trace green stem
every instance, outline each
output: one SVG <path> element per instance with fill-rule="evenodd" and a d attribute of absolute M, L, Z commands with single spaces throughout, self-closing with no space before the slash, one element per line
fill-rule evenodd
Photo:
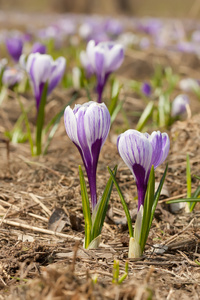
<path fill-rule="evenodd" d="M 36 130 L 36 155 L 40 155 L 42 152 L 42 132 L 44 123 L 45 113 L 45 107 L 47 96 L 48 87 L 48 83 L 47 82 L 44 86 L 41 98 L 41 103 L 40 101 L 39 109 L 37 117 Z"/>

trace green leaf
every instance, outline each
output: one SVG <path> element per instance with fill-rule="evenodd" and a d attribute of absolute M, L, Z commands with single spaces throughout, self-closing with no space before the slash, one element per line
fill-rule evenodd
<path fill-rule="evenodd" d="M 199 185 L 196 190 L 192 196 L 193 199 L 198 198 L 199 198 L 200 192 L 200 185 Z M 190 206 L 190 212 L 192 212 L 195 206 L 198 201 L 191 203 Z"/>
<path fill-rule="evenodd" d="M 187 153 L 187 165 L 186 169 L 187 185 L 187 198 L 191 198 L 191 172 L 190 163 L 189 156 Z"/>
<path fill-rule="evenodd" d="M 86 250 L 91 241 L 91 230 L 92 224 L 91 220 L 90 205 L 87 190 L 85 182 L 84 177 L 81 166 L 79 166 L 79 174 L 81 190 L 82 202 L 83 213 L 85 222 L 85 248 Z"/>
<path fill-rule="evenodd" d="M 133 233 L 132 222 L 130 214 L 126 203 L 124 199 L 123 195 L 119 186 L 117 182 L 113 173 L 109 167 L 108 166 L 108 170 L 111 176 L 117 190 L 122 204 L 124 210 L 126 215 L 129 231 L 130 238 L 131 237 L 133 237 Z"/>
<path fill-rule="evenodd" d="M 196 175 L 192 175 L 197 179 L 200 180 L 200 177 Z"/>
<path fill-rule="evenodd" d="M 21 110 L 23 114 L 23 117 L 25 122 L 27 133 L 27 135 L 29 142 L 31 150 L 31 155 L 34 156 L 34 145 L 31 133 L 31 130 L 30 125 L 28 119 L 27 112 L 26 112 L 22 103 L 19 97 L 17 97 L 17 99 L 19 103 Z"/>
<path fill-rule="evenodd" d="M 77 98 L 78 94 L 76 93 L 71 99 L 65 107 L 53 118 L 52 119 L 49 123 L 44 130 L 44 134 L 47 134 L 48 131 L 52 125 L 54 125 L 53 126 L 50 132 L 46 143 L 44 148 L 43 155 L 45 155 L 46 154 L 50 143 L 54 135 L 55 134 L 59 124 L 60 120 L 64 113 L 66 106 L 71 105 Z"/>
<path fill-rule="evenodd" d="M 113 182 L 112 177 L 111 175 L 107 183 L 103 194 L 101 200 L 99 200 L 96 206 L 92 216 L 92 229 L 91 240 L 92 240 L 102 233 L 101 232 L 106 214 L 109 201 L 113 185 Z M 115 176 L 117 171 L 117 167 L 116 165 L 113 171 L 114 176 Z"/>
<path fill-rule="evenodd" d="M 150 101 L 147 105 L 142 114 L 137 124 L 136 129 L 136 130 L 141 131 L 146 124 L 149 119 L 151 116 L 153 112 L 154 106 L 154 102 L 152 101 Z"/>
<path fill-rule="evenodd" d="M 5 66 L 4 65 L 1 69 L 0 74 L 0 92 L 3 85 L 2 78 L 3 80 L 3 74 L 5 70 Z"/>
<path fill-rule="evenodd" d="M 165 169 L 165 170 L 162 177 L 157 190 L 154 197 L 154 200 L 151 213 L 151 218 L 149 224 L 149 231 L 151 227 L 151 226 L 154 216 L 155 211 L 160 195 L 165 179 L 168 167 L 168 163 L 167 162 Z"/>
<path fill-rule="evenodd" d="M 162 127 L 168 126 L 170 124 L 171 116 L 171 107 L 170 103 L 169 96 L 168 94 L 161 94 L 159 98 L 158 108 L 159 114 L 159 125 Z"/>
<path fill-rule="evenodd" d="M 119 97 L 119 93 L 122 87 L 123 86 L 119 84 L 119 81 L 115 80 L 113 80 L 112 87 L 111 98 L 111 102 L 109 108 L 110 116 L 111 114 L 111 117 L 114 112 L 117 106 L 118 101 Z"/>
<path fill-rule="evenodd" d="M 189 202 L 196 202 L 194 203 L 200 202 L 200 198 L 196 197 L 198 198 L 195 197 L 193 198 L 182 198 L 170 200 L 165 203 L 169 204 L 174 203 Z M 200 190 L 199 191 L 200 193 Z"/>
<path fill-rule="evenodd" d="M 149 223 L 151 219 L 151 214 L 154 201 L 155 182 L 154 166 L 152 165 L 151 171 L 149 177 L 146 193 L 145 195 L 144 206 L 143 216 L 142 223 L 140 238 L 139 243 L 141 247 L 141 252 L 143 253 L 147 238 L 148 238 L 149 230 L 150 230 L 149 225 Z"/>
<path fill-rule="evenodd" d="M 42 94 L 40 103 L 39 108 L 36 125 L 36 155 L 40 155 L 42 152 L 42 132 L 44 123 L 45 113 L 45 108 L 47 96 L 48 88 L 48 83 L 45 83 Z"/>
<path fill-rule="evenodd" d="M 119 102 L 115 108 L 111 116 L 111 125 L 113 123 L 121 109 L 122 109 L 122 107 L 125 101 L 119 101 Z"/>

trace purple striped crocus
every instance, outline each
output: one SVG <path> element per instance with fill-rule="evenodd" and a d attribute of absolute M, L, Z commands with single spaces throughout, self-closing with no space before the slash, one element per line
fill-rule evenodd
<path fill-rule="evenodd" d="M 162 133 L 158 131 L 154 131 L 150 136 L 148 133 L 142 133 L 136 130 L 128 130 L 119 136 L 117 142 L 118 151 L 120 155 L 124 161 L 131 171 L 136 181 L 137 188 L 138 194 L 138 211 L 140 210 L 140 206 L 144 205 L 144 201 L 149 177 L 152 165 L 153 165 L 155 169 L 164 162 L 168 154 L 170 145 L 170 141 L 167 133 Z"/>
<path fill-rule="evenodd" d="M 18 62 L 23 50 L 23 45 L 24 43 L 22 38 L 17 36 L 13 37 L 11 37 L 7 38 L 5 42 L 7 50 L 10 55 L 14 60 L 16 62 Z"/>
<path fill-rule="evenodd" d="M 62 78 L 64 74 L 66 65 L 66 61 L 64 57 L 60 57 L 54 61 L 52 57 L 49 55 L 37 53 L 33 53 L 28 56 L 28 57 L 26 65 L 26 70 L 29 75 L 33 88 L 36 100 L 36 104 L 37 110 L 38 112 L 44 86 L 48 81 L 48 95 L 51 93 L 54 88 L 58 85 Z"/>
<path fill-rule="evenodd" d="M 88 44 L 85 52 L 83 51 L 80 55 L 81 59 L 81 63 L 88 73 L 92 73 L 96 75 L 97 79 L 97 83 L 96 90 L 98 94 L 98 102 L 101 103 L 102 96 L 103 90 L 110 74 L 116 70 L 120 67 L 124 59 L 124 51 L 123 46 L 119 44 L 115 44 L 114 42 L 102 42 L 96 45 L 94 40 L 90 40 Z"/>
<path fill-rule="evenodd" d="M 17 68 L 6 68 L 3 73 L 2 81 L 4 85 L 10 88 L 14 87 L 16 85 L 21 82 L 24 76 L 24 72 L 21 70 Z"/>
<path fill-rule="evenodd" d="M 187 111 L 187 107 L 189 107 L 189 101 L 190 103 L 188 96 L 183 94 L 178 95 L 173 101 L 172 104 L 172 108 L 171 113 L 172 117 L 176 117 L 181 115 L 185 113 Z"/>
<path fill-rule="evenodd" d="M 92 208 L 93 211 L 97 203 L 96 182 L 96 173 L 98 160 L 101 149 L 108 135 L 110 128 L 110 114 L 105 104 L 104 103 L 98 104 L 95 102 L 91 101 L 81 105 L 75 105 L 75 108 L 72 110 L 69 105 L 66 108 L 64 114 L 64 120 L 66 131 L 69 137 L 72 141 L 77 147 L 80 153 L 87 173 L 90 189 Z"/>

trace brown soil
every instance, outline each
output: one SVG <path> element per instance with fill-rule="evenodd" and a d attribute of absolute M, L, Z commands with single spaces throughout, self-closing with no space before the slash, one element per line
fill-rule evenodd
<path fill-rule="evenodd" d="M 128 260 L 128 231 L 119 197 L 114 187 L 112 193 L 108 212 L 102 234 L 102 243 L 98 249 L 87 251 L 83 249 L 84 227 L 78 172 L 78 165 L 82 163 L 79 153 L 66 134 L 62 120 L 46 156 L 42 157 L 31 157 L 28 144 L 9 144 L 3 136 L 4 131 L 12 128 L 20 113 L 17 100 L 11 91 L 10 96 L 3 102 L 0 112 L 0 210 L 1 214 L 0 223 L 0 299 L 40 299 L 44 300 L 83 299 L 200 299 L 200 206 L 196 205 L 194 212 L 190 213 L 180 212 L 176 215 L 171 213 L 167 200 L 172 197 L 186 197 L 186 154 L 189 152 L 192 174 L 199 175 L 200 115 L 199 100 L 191 94 L 191 107 L 193 114 L 191 119 L 175 123 L 168 131 L 171 141 L 171 149 L 168 158 L 169 167 L 164 189 L 155 216 L 143 257 L 136 260 Z M 133 200 L 136 195 L 136 186 L 129 169 L 125 166 L 118 154 L 115 143 L 117 133 L 125 127 L 120 113 L 100 154 L 97 175 L 98 194 L 100 196 L 109 177 L 107 166 L 113 167 L 118 163 L 117 179 L 133 216 L 134 225 L 137 202 Z M 46 108 L 46 115 L 49 119 L 68 102 L 73 91 L 67 92 L 58 88 L 50 98 Z M 120 274 L 124 274 L 125 262 L 129 261 L 129 271 L 128 276 L 121 285 L 112 284 L 113 262 L 115 258 L 120 262 Z M 131 92 L 124 90 L 126 97 L 124 108 L 127 113 L 131 110 L 140 111 L 144 110 L 144 103 Z M 153 60 L 149 63 L 149 52 L 141 58 L 142 64 L 139 68 L 145 80 L 145 67 L 151 72 Z M 181 73 L 180 57 L 169 57 L 165 53 L 164 64 L 170 64 Z M 127 71 L 124 69 L 120 76 L 125 82 L 125 77 L 137 78 L 134 68 L 134 52 L 132 56 L 133 67 Z M 164 164 L 156 170 L 156 180 L 159 181 L 165 168 Z M 81 103 L 88 101 L 83 90 L 75 103 Z M 188 76 L 196 72 L 189 63 L 184 69 Z M 129 116 L 130 127 L 135 128 L 138 118 Z M 34 99 L 25 100 L 28 96 L 24 94 L 23 104 L 28 107 Z M 192 186 L 194 191 L 198 184 L 197 180 L 193 179 Z M 34 114 L 29 116 L 34 124 Z M 93 281 L 97 275 L 97 284 Z"/>

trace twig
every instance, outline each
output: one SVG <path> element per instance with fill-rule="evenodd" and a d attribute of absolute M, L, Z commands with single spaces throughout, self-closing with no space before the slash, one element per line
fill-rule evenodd
<path fill-rule="evenodd" d="M 189 264 L 196 267 L 199 267 L 199 265 L 188 258 L 187 255 L 182 252 L 183 251 L 178 250 L 178 251 L 181 255 L 182 256 L 186 259 Z"/>
<path fill-rule="evenodd" d="M 164 245 L 167 245 L 174 240 L 180 235 L 186 231 L 192 224 L 194 221 L 194 217 L 190 222 L 183 230 L 171 237 L 167 240 L 166 240 Z"/>
<path fill-rule="evenodd" d="M 161 200 L 159 200 L 159 203 L 163 203 L 167 202 L 171 200 L 180 199 L 182 197 L 186 197 L 186 195 L 188 194 L 185 193 L 181 194 L 168 198 Z"/>
<path fill-rule="evenodd" d="M 31 193 L 29 193 L 30 197 L 37 203 L 38 203 L 47 214 L 49 217 L 51 215 L 51 211 L 36 197 L 37 196 Z"/>
<path fill-rule="evenodd" d="M 2 218 L 2 223 L 12 226 L 21 228 L 25 229 L 29 229 L 29 230 L 38 232 L 51 235 L 55 235 L 54 236 L 68 239 L 76 241 L 82 241 L 82 238 L 77 237 L 61 233 L 58 233 L 54 231 L 45 229 L 33 226 L 30 225 L 17 222 L 8 220 L 3 220 Z"/>
<path fill-rule="evenodd" d="M 74 248 L 74 252 L 72 261 L 71 268 L 72 274 L 74 274 L 75 268 L 76 259 L 79 246 L 79 241 L 76 241 Z"/>
<path fill-rule="evenodd" d="M 11 204 L 8 202 L 4 201 L 1 199 L 0 198 L 0 203 L 4 204 L 3 205 L 11 207 L 12 205 L 12 208 L 17 210 L 16 214 L 17 213 L 19 213 L 21 211 L 18 207 L 13 204 Z M 32 213 L 28 213 L 28 211 L 26 214 L 37 219 L 39 219 L 43 221 L 48 222 L 48 218 L 43 217 Z"/>

